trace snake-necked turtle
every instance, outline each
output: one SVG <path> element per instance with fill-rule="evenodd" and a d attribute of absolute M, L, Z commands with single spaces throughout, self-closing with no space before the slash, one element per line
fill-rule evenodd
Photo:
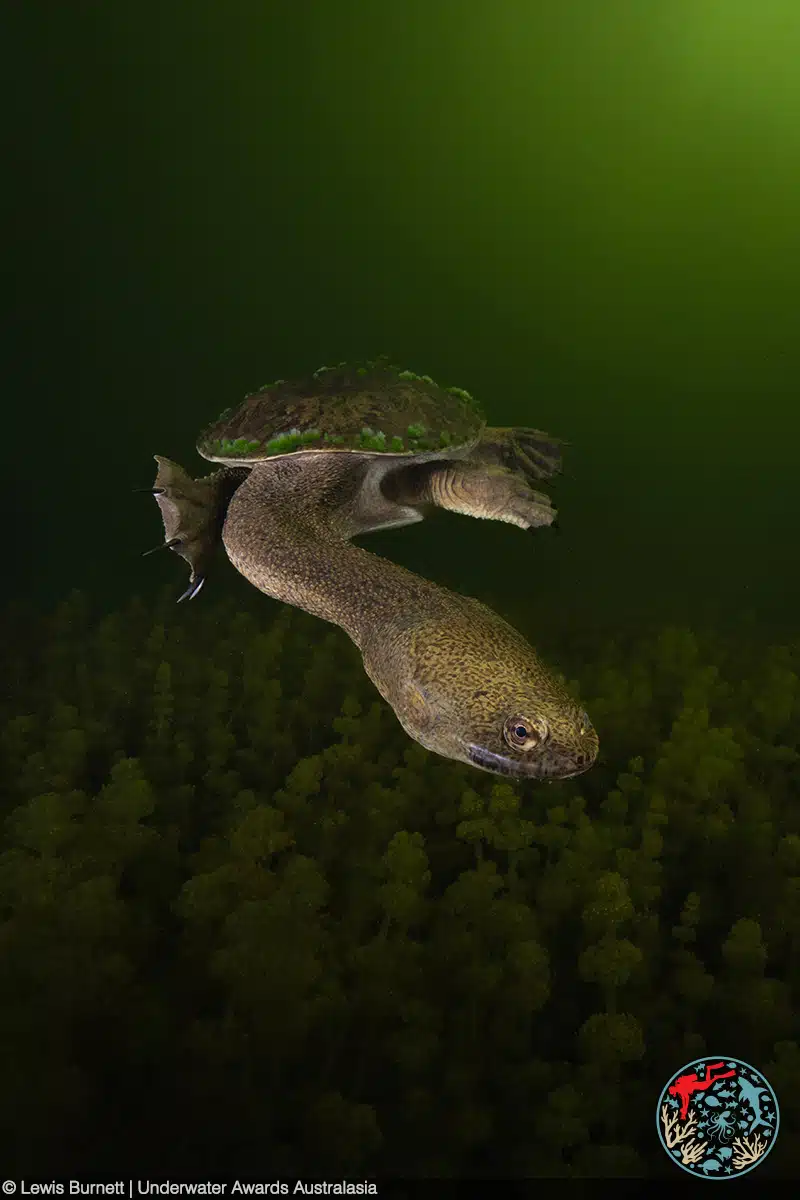
<path fill-rule="evenodd" d="M 248 395 L 237 409 L 224 412 L 201 436 L 196 446 L 203 457 L 223 465 L 211 475 L 194 481 L 180 466 L 159 455 L 154 491 L 161 510 L 167 546 L 187 560 L 192 574 L 184 597 L 198 594 L 212 553 L 220 539 L 232 564 L 261 591 L 342 627 L 361 651 L 365 670 L 409 735 L 431 751 L 502 775 L 540 779 L 565 778 L 589 769 L 597 756 L 598 740 L 589 720 L 523 637 L 482 603 L 436 585 L 351 543 L 353 535 L 418 522 L 429 505 L 472 516 L 506 521 L 526 529 L 551 524 L 556 514 L 548 498 L 530 485 L 560 470 L 560 443 L 537 429 L 487 428 L 480 408 L 469 394 L 380 361 L 339 365 L 293 382 L 279 380 Z"/>

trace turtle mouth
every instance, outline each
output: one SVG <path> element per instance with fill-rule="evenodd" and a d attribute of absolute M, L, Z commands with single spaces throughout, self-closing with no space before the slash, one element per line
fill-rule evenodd
<path fill-rule="evenodd" d="M 545 781 L 563 780 L 578 776 L 590 768 L 594 760 L 591 755 L 580 756 L 578 760 L 566 761 L 560 764 L 557 759 L 539 759 L 534 761 L 516 760 L 489 750 L 473 743 L 468 743 L 465 748 L 469 761 L 477 767 L 499 775 L 521 779 L 535 779 Z"/>
<path fill-rule="evenodd" d="M 470 762 L 475 766 L 494 773 L 512 777 L 521 777 L 527 773 L 522 770 L 522 764 L 514 762 L 506 757 L 495 753 L 473 744 L 468 744 L 465 749 Z"/>

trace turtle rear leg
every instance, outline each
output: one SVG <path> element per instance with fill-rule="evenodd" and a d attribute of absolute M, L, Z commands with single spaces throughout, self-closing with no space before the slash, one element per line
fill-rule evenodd
<path fill-rule="evenodd" d="M 561 448 L 564 443 L 542 431 L 526 427 L 486 427 L 478 444 L 469 454 L 470 460 L 484 463 L 488 466 L 499 466 L 521 475 L 531 482 L 547 479 L 561 471 Z"/>
<path fill-rule="evenodd" d="M 463 460 L 438 460 L 401 467 L 388 475 L 381 485 L 388 498 L 402 505 L 413 506 L 429 504 L 476 518 L 497 520 L 516 525 L 524 529 L 532 529 L 554 523 L 556 512 L 547 496 L 531 488 L 523 474 L 498 466 L 485 464 L 470 457 Z"/>
<path fill-rule="evenodd" d="M 201 479 L 192 479 L 182 467 L 163 456 L 155 455 L 158 469 L 152 490 L 161 511 L 165 540 L 159 548 L 170 548 L 186 561 L 190 569 L 190 584 L 178 600 L 195 597 L 203 585 L 213 553 L 221 543 L 222 528 L 230 497 L 248 473 L 241 469 L 222 468 Z"/>

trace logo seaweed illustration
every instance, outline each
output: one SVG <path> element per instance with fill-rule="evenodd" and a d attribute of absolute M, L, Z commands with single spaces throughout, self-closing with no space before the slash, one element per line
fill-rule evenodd
<path fill-rule="evenodd" d="M 669 1080 L 658 1101 L 656 1121 L 661 1145 L 678 1166 L 699 1177 L 722 1179 L 742 1176 L 762 1162 L 774 1144 L 779 1128 L 779 1108 L 776 1096 L 767 1080 L 757 1069 L 737 1059 L 709 1057 L 688 1063 Z"/>

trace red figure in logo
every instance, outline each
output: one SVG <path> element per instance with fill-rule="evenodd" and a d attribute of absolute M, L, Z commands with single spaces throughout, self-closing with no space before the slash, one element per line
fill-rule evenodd
<path fill-rule="evenodd" d="M 712 1074 L 723 1066 L 722 1061 L 706 1065 L 706 1079 L 700 1080 L 695 1072 L 679 1076 L 675 1083 L 668 1088 L 669 1094 L 680 1098 L 680 1108 L 679 1119 L 682 1121 L 686 1119 L 691 1095 L 695 1092 L 705 1090 L 719 1080 L 735 1076 L 736 1072 L 732 1069 L 716 1075 Z"/>

